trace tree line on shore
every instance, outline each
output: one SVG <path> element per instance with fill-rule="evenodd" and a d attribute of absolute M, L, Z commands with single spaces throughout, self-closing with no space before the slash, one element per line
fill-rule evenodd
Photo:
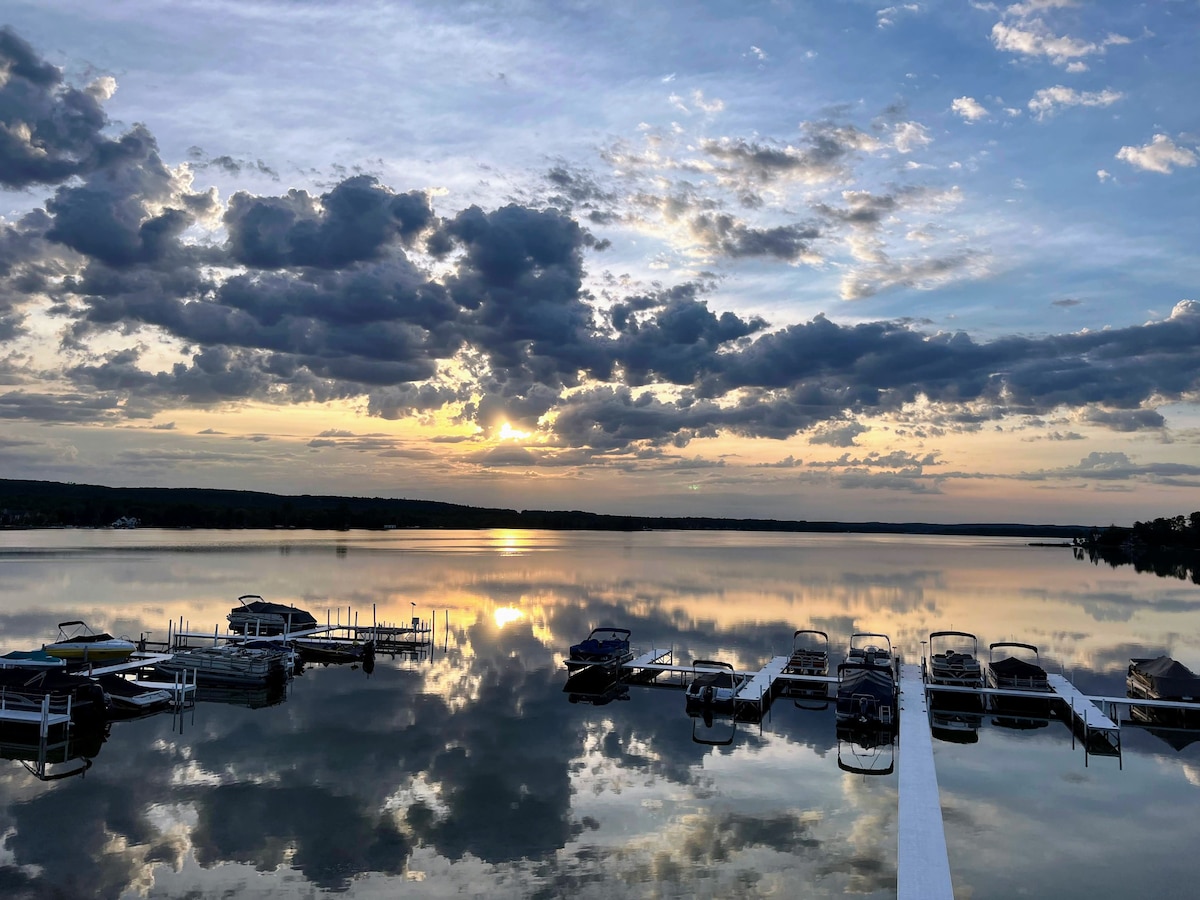
<path fill-rule="evenodd" d="M 1065 540 L 1084 539 L 1095 530 L 1081 525 L 981 523 L 954 525 L 919 523 L 846 522 L 702 517 L 656 517 L 609 515 L 581 511 L 523 510 L 484 508 L 422 500 L 305 495 L 277 495 L 262 492 L 187 488 L 120 488 L 69 483 L 0 479 L 0 528 L 93 527 L 136 525 L 145 527 L 238 529 L 249 528 L 288 528 L 326 530 L 416 528 L 499 528 L 620 531 L 659 530 L 724 530 L 859 533 L 893 533 L 1038 537 Z"/>

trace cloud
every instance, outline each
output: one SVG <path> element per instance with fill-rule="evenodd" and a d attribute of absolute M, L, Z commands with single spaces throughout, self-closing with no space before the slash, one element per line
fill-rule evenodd
<path fill-rule="evenodd" d="M 1096 332 L 977 340 L 965 333 L 929 333 L 913 319 L 839 325 L 824 315 L 782 326 L 717 308 L 711 273 L 663 286 L 588 275 L 586 259 L 605 245 L 568 211 L 617 213 L 619 197 L 587 172 L 555 165 L 546 178 L 561 206 L 519 204 L 434 212 L 427 192 L 395 190 L 369 175 L 345 177 L 317 196 L 302 190 L 236 193 L 227 203 L 193 188 L 191 172 L 164 164 L 152 134 L 136 125 L 115 139 L 100 139 L 105 152 L 53 188 L 44 209 L 0 230 L 0 340 L 21 340 L 29 305 L 40 304 L 65 323 L 66 368 L 44 372 L 11 362 L 0 363 L 0 377 L 14 388 L 0 396 L 0 418 L 69 423 L 117 423 L 189 406 L 204 408 L 251 401 L 280 405 L 354 400 L 367 414 L 389 419 L 440 412 L 442 420 L 491 432 L 504 426 L 536 434 L 539 446 L 507 457 L 509 464 L 552 464 L 569 454 L 653 453 L 723 434 L 781 439 L 809 433 L 815 442 L 851 447 L 862 417 L 893 417 L 913 428 L 971 430 L 1007 417 L 1058 412 L 1111 430 L 1163 430 L 1160 403 L 1194 398 L 1200 389 L 1200 306 L 1183 300 L 1166 320 Z M 661 215 L 701 251 L 721 259 L 812 262 L 843 238 L 853 262 L 842 270 L 842 297 L 856 300 L 901 286 L 925 289 L 987 272 L 987 255 L 964 245 L 894 258 L 882 242 L 890 229 L 911 233 L 903 214 L 958 203 L 961 191 L 903 184 L 880 193 L 841 186 L 860 155 L 921 146 L 928 135 L 892 110 L 868 132 L 831 121 L 805 123 L 795 143 L 725 138 L 696 142 L 688 162 L 643 163 L 653 180 L 672 167 L 748 197 L 785 187 L 820 188 L 804 200 L 806 212 L 763 224 L 728 212 L 717 198 L 684 181 L 629 196 Z M 26 78 L 25 97 L 66 90 L 32 58 L 16 67 L 1 91 Z M 0 145 L 0 168 L 21 165 L 23 148 Z"/>
<path fill-rule="evenodd" d="M 1055 33 L 1040 15 L 1044 12 L 1074 6 L 1074 3 L 1057 0 L 1038 2 L 1027 2 L 1010 5 L 1003 13 L 1002 20 L 994 25 L 991 34 L 992 43 L 998 50 L 1029 57 L 1044 57 L 1055 65 L 1076 72 L 1086 70 L 1085 57 L 1104 54 L 1108 47 L 1131 43 L 1130 38 L 1111 33 L 1098 40 L 1087 40 Z"/>
<path fill-rule="evenodd" d="M 974 123 L 988 117 L 988 110 L 971 97 L 964 96 L 954 99 L 951 106 L 952 111 L 969 123 Z"/>
<path fill-rule="evenodd" d="M 1023 480 L 1070 480 L 1083 479 L 1114 482 L 1119 481 L 1147 481 L 1193 487 L 1200 486 L 1200 466 L 1165 462 L 1138 464 L 1124 452 L 1114 451 L 1096 451 L 1081 459 L 1077 465 L 1022 474 L 1017 477 Z"/>
<path fill-rule="evenodd" d="M 769 183 L 778 179 L 792 179 L 809 184 L 816 184 L 844 177 L 853 154 L 878 150 L 881 146 L 878 139 L 851 126 L 824 122 L 802 124 L 803 142 L 801 146 L 780 146 L 737 139 L 708 140 L 702 145 L 702 149 L 725 166 L 728 177 L 745 182 Z"/>
<path fill-rule="evenodd" d="M 871 429 L 857 422 L 851 422 L 843 424 L 831 424 L 821 428 L 809 436 L 808 443 L 816 445 L 823 444 L 838 447 L 856 446 L 856 438 Z"/>
<path fill-rule="evenodd" d="M 1111 105 L 1124 97 L 1123 93 L 1109 89 L 1093 92 L 1083 92 L 1061 85 L 1057 85 L 1052 87 L 1038 90 L 1028 104 L 1028 108 L 1040 120 L 1050 117 L 1063 108 L 1073 106 L 1103 107 Z"/>
<path fill-rule="evenodd" d="M 1155 134 L 1152 139 L 1151 143 L 1140 147 L 1124 146 L 1116 153 L 1116 158 L 1125 162 L 1138 169 L 1169 175 L 1175 167 L 1194 167 L 1197 163 L 1197 154 L 1193 150 L 1178 146 L 1166 134 Z"/>
<path fill-rule="evenodd" d="M 7 25 L 0 29 L 0 121 L 0 186 L 18 189 L 37 184 L 57 184 L 75 176 L 84 176 L 102 164 L 106 157 L 122 151 L 117 143 L 103 136 L 109 122 L 100 104 L 111 97 L 116 88 L 115 80 L 105 76 L 82 90 L 65 84 L 61 70 L 38 57 L 34 49 Z"/>

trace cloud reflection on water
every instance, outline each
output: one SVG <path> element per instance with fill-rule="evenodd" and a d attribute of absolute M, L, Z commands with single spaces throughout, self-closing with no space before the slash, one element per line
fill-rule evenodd
<path fill-rule="evenodd" d="M 702 535 L 583 535 L 543 542 L 523 555 L 497 554 L 493 543 L 437 536 L 438 545 L 346 541 L 342 557 L 321 541 L 304 542 L 282 556 L 274 545 L 196 552 L 80 553 L 87 567 L 31 559 L 3 573 L 11 588 L 0 614 L 6 640 L 28 644 L 78 603 L 109 621 L 163 629 L 158 613 L 217 621 L 247 589 L 284 601 L 309 596 L 377 604 L 379 618 L 406 619 L 412 604 L 443 613 L 432 662 L 381 661 L 374 674 L 336 667 L 311 669 L 296 680 L 285 703 L 265 709 L 203 704 L 176 729 L 167 717 L 117 724 L 87 778 L 43 786 L 15 768 L 0 775 L 0 891 L 23 900 L 76 890 L 114 900 L 142 888 L 152 897 L 230 889 L 306 897 L 305 886 L 382 897 L 402 878 L 406 893 L 530 896 L 766 895 L 788 889 L 819 897 L 853 891 L 888 897 L 895 889 L 895 777 L 854 776 L 835 769 L 833 711 L 805 712 L 779 700 L 762 726 L 740 726 L 730 747 L 696 745 L 678 692 L 632 688 L 630 702 L 600 707 L 567 703 L 561 659 L 567 645 L 600 623 L 631 627 L 636 645 L 672 645 L 682 659 L 723 654 L 748 667 L 787 650 L 794 627 L 828 629 L 836 658 L 851 628 L 889 631 L 912 657 L 930 629 L 950 625 L 979 631 L 981 641 L 1026 637 L 1071 666 L 1072 677 L 1098 691 L 1116 692 L 1130 647 L 1187 645 L 1197 622 L 1186 592 L 1131 573 L 1100 572 L 1054 555 L 996 542 L 900 543 L 749 535 L 707 543 Z M 1178 751 L 1149 732 L 1127 729 L 1124 771 L 1095 760 L 1078 780 L 1083 760 L 1060 725 L 1029 736 L 984 726 L 977 746 L 935 745 L 955 875 L 982 898 L 1011 885 L 998 860 L 1027 854 L 1066 818 L 1107 846 L 1090 820 L 1159 802 L 1170 809 L 1180 786 L 1192 792 L 1198 747 Z M 1019 869 L 1051 884 L 1060 879 L 1034 855 Z M 1022 821 L 1022 804 L 1048 811 L 1046 826 Z M 1130 615 L 1094 617 L 1087 610 L 1100 599 Z M 520 610 L 500 628 L 496 608 Z"/>

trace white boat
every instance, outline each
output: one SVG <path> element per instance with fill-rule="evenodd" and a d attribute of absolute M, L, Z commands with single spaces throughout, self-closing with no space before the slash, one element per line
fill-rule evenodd
<path fill-rule="evenodd" d="M 47 669 L 62 669 L 66 664 L 64 659 L 49 654 L 42 650 L 34 650 L 32 651 L 12 651 L 0 656 L 0 669 L 30 669 L 34 670 Z"/>
<path fill-rule="evenodd" d="M 731 664 L 725 662 L 709 660 L 698 660 L 693 663 L 693 678 L 685 689 L 686 703 L 689 712 L 709 711 L 707 712 L 733 712 L 734 700 L 738 691 L 750 679 L 749 675 L 736 672 Z"/>
<path fill-rule="evenodd" d="M 285 654 L 278 651 L 248 648 L 236 645 L 220 645 L 179 650 L 168 660 L 156 663 L 154 669 L 165 676 L 173 678 L 177 675 L 189 677 L 194 669 L 196 684 L 222 684 L 261 685 L 286 682 L 289 674 Z"/>
<path fill-rule="evenodd" d="M 118 662 L 126 660 L 136 649 L 134 642 L 124 638 L 116 638 L 107 633 L 93 631 L 87 624 L 79 619 L 58 624 L 59 639 L 53 643 L 44 645 L 42 649 L 49 655 L 75 663 L 108 662 Z"/>

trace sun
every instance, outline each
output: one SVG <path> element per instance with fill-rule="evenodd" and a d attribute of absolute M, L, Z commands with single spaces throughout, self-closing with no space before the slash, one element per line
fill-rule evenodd
<path fill-rule="evenodd" d="M 502 425 L 498 433 L 498 439 L 503 440 L 511 440 L 518 441 L 528 439 L 532 433 L 530 432 L 518 430 L 512 427 L 510 423 L 506 421 Z"/>

